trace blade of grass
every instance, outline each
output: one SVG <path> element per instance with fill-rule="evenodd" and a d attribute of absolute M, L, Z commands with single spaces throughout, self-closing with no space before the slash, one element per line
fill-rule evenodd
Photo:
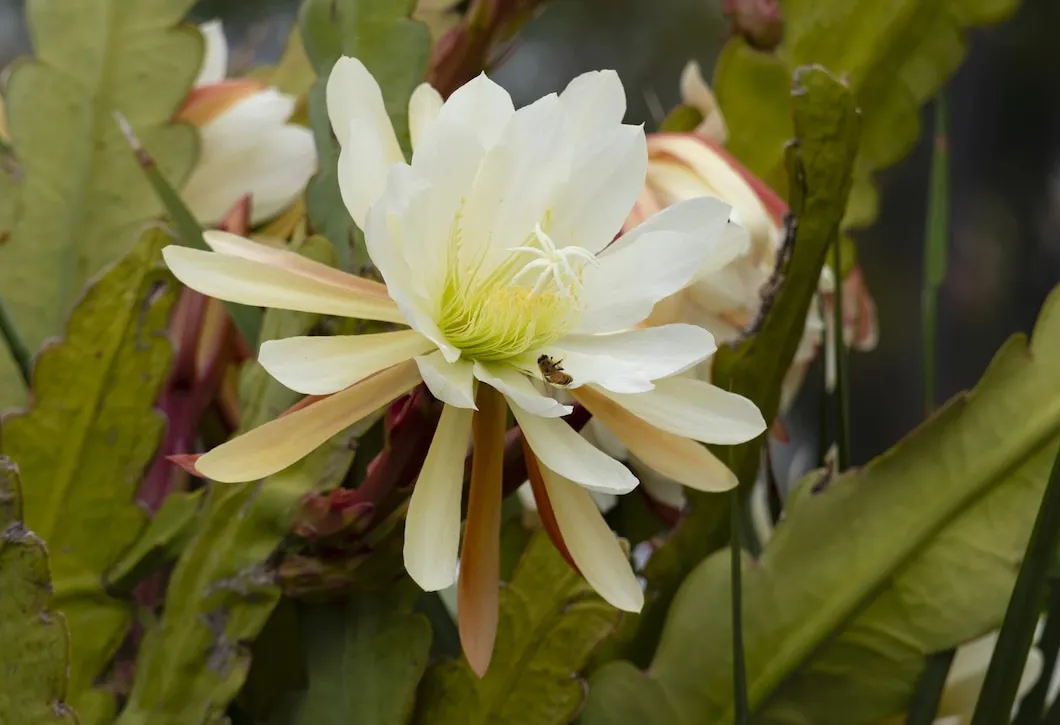
<path fill-rule="evenodd" d="M 850 465 L 849 383 L 847 373 L 847 353 L 843 330 L 843 303 L 841 246 L 837 232 L 833 239 L 833 274 L 834 278 L 833 315 L 833 340 L 836 376 L 835 398 L 836 410 L 836 440 L 838 452 L 838 471 L 845 471 Z"/>
<path fill-rule="evenodd" d="M 1017 716 L 1012 725 L 1038 725 L 1044 712 L 1048 693 L 1056 666 L 1057 655 L 1060 651 L 1060 580 L 1055 577 L 1055 570 L 1050 585 L 1050 591 L 1046 619 L 1039 645 L 1043 660 L 1042 672 L 1037 682 L 1022 700 Z"/>
<path fill-rule="evenodd" d="M 5 307 L 0 300 L 0 335 L 2 335 L 26 385 L 29 386 L 32 365 L 30 353 L 18 332 Z"/>
<path fill-rule="evenodd" d="M 164 177 L 153 159 L 143 146 L 126 118 L 120 112 L 114 111 L 114 117 L 124 137 L 171 219 L 182 242 L 187 246 L 210 251 L 203 238 L 203 229 L 175 190 Z M 261 309 L 225 302 L 225 307 L 239 332 L 252 350 L 256 348 L 261 321 Z"/>
<path fill-rule="evenodd" d="M 1030 538 L 980 694 L 971 725 L 994 725 L 1008 723 L 1026 660 L 1033 641 L 1037 620 L 1046 596 L 1046 588 L 1060 540 L 1060 452 L 1058 452 Z"/>
<path fill-rule="evenodd" d="M 935 407 L 937 373 L 936 366 L 938 293 L 945 276 L 949 213 L 949 175 L 946 102 L 944 93 L 940 93 L 934 104 L 934 143 L 928 193 L 928 208 L 925 232 L 924 259 L 924 275 L 921 299 L 922 363 L 923 409 L 925 418 L 931 415 Z M 955 654 L 955 649 L 933 654 L 929 659 L 916 689 L 906 725 L 928 725 L 934 721 L 945 683 Z"/>
<path fill-rule="evenodd" d="M 728 494 L 730 501 L 730 519 L 731 537 L 730 541 L 731 561 L 731 589 L 733 653 L 733 671 L 734 725 L 749 725 L 749 710 L 745 661 L 743 645 L 742 614 L 742 558 L 741 551 L 742 529 L 742 517 L 740 497 L 736 488 Z"/>

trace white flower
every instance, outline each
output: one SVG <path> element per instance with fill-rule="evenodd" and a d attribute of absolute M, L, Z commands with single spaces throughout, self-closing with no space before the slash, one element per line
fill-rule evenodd
<path fill-rule="evenodd" d="M 296 99 L 252 79 L 226 80 L 228 48 L 221 22 L 213 21 L 200 26 L 207 46 L 204 61 L 194 88 L 176 118 L 199 126 L 201 142 L 199 161 L 184 187 L 182 197 L 196 218 L 205 225 L 215 225 L 245 195 L 251 195 L 252 223 L 256 224 L 277 215 L 299 197 L 316 168 L 316 153 L 312 134 L 308 129 L 289 122 L 296 105 Z"/>
<path fill-rule="evenodd" d="M 637 612 L 644 598 L 624 552 L 592 502 L 589 491 L 628 493 L 638 481 L 623 465 L 591 445 L 560 418 L 572 410 L 549 394 L 560 388 L 603 420 L 628 447 L 688 485 L 703 486 L 701 472 L 715 460 L 699 442 L 737 444 L 760 435 L 766 425 L 753 403 L 705 383 L 675 375 L 703 360 L 716 349 L 709 331 L 683 324 L 633 330 L 659 301 L 687 284 L 695 270 L 726 264 L 737 251 L 724 244 L 729 208 L 715 199 L 699 199 L 671 208 L 613 242 L 643 184 L 647 157 L 642 128 L 622 124 L 626 96 L 614 72 L 589 73 L 575 79 L 560 96 L 552 94 L 516 112 L 506 91 L 482 75 L 459 89 L 445 102 L 426 84 L 415 92 L 409 106 L 414 155 L 407 164 L 383 105 L 380 87 L 359 61 L 345 57 L 335 65 L 328 84 L 328 108 L 341 151 L 338 176 L 344 199 L 386 287 L 231 235 L 208 233 L 213 253 L 175 246 L 165 249 L 166 263 L 183 282 L 202 293 L 241 303 L 311 311 L 399 323 L 411 328 L 371 335 L 291 338 L 262 344 L 259 361 L 277 380 L 300 393 L 329 396 L 222 445 L 198 460 L 197 469 L 217 481 L 263 478 L 295 462 L 333 435 L 423 381 L 446 406 L 408 508 L 404 556 L 408 572 L 426 590 L 440 590 L 454 583 L 459 551 L 460 633 L 469 660 L 480 674 L 489 662 L 497 619 L 497 564 L 503 437 L 509 408 L 520 427 L 566 548 L 590 584 L 616 607 Z M 471 439 L 474 459 L 463 547 L 459 547 L 464 461 Z"/>

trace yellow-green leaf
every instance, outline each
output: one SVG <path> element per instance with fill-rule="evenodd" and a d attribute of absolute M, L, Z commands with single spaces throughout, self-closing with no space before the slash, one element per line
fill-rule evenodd
<path fill-rule="evenodd" d="M 527 545 L 511 583 L 501 591 L 498 637 L 490 667 L 482 680 L 474 674 L 465 659 L 442 662 L 433 666 L 422 684 L 414 721 L 418 725 L 485 725 L 490 722 L 511 725 L 567 725 L 579 711 L 585 698 L 585 685 L 578 675 L 599 643 L 615 629 L 621 613 L 606 603 L 568 566 L 544 533 L 539 532 Z"/>
<path fill-rule="evenodd" d="M 3 654 L 3 664 L 0 668 L 0 723 L 14 725 L 77 725 L 79 719 L 66 704 L 69 633 L 62 613 L 47 610 L 51 589 L 47 553 L 43 542 L 23 525 L 22 502 L 18 469 L 10 459 L 0 456 L 0 650 Z"/>
<path fill-rule="evenodd" d="M 5 86 L 7 125 L 23 175 L 10 236 L 0 247 L 0 293 L 31 352 L 37 350 L 45 339 L 58 334 L 87 280 L 130 250 L 143 223 L 161 214 L 160 204 L 119 131 L 112 114 L 118 110 L 128 118 L 165 175 L 179 188 L 195 163 L 198 142 L 194 128 L 171 122 L 196 75 L 203 52 L 202 36 L 193 27 L 178 25 L 193 0 L 28 0 L 25 10 L 36 57 L 17 62 Z"/>
<path fill-rule="evenodd" d="M 1019 0 L 897 0 L 890 2 L 839 0 L 785 0 L 781 3 L 785 24 L 783 41 L 773 54 L 756 51 L 739 38 L 728 41 L 715 68 L 714 87 L 731 129 L 728 148 L 752 170 L 777 189 L 786 189 L 783 148 L 792 131 L 786 108 L 786 85 L 792 69 L 804 64 L 819 64 L 847 80 L 863 113 L 863 132 L 855 174 L 855 180 L 845 222 L 850 227 L 870 224 L 877 214 L 877 196 L 870 174 L 893 164 L 909 152 L 920 132 L 919 110 L 958 68 L 966 53 L 964 33 L 970 27 L 1000 21 L 1016 8 Z"/>
<path fill-rule="evenodd" d="M 757 724 L 867 725 L 906 709 L 927 654 L 959 645 L 1000 626 L 1060 437 L 1060 290 L 1055 289 L 1044 305 L 1030 345 L 1019 335 L 1002 347 L 974 391 L 959 396 L 899 444 L 861 470 L 853 470 L 832 481 L 809 481 L 799 489 L 761 559 L 743 569 L 744 639 L 750 696 Z M 619 691 L 673 708 L 666 725 L 719 725 L 731 721 L 731 637 L 727 617 L 703 618 L 702 611 L 721 611 L 730 597 L 727 553 L 723 552 L 702 563 L 684 583 L 674 603 L 648 678 L 623 664 L 601 669 L 586 725 L 624 722 L 608 696 Z M 648 680 L 650 689 L 633 683 Z"/>
<path fill-rule="evenodd" d="M 93 685 L 121 643 L 132 618 L 129 604 L 105 595 L 101 577 L 138 537 L 147 519 L 135 500 L 142 473 L 154 454 L 165 422 L 153 406 L 159 389 L 167 374 L 172 350 L 165 330 L 178 287 L 161 262 L 160 248 L 172 240 L 161 228 L 149 228 L 132 251 L 93 285 L 72 313 L 64 339 L 42 350 L 33 371 L 33 405 L 28 411 L 6 418 L 0 451 L 18 461 L 26 484 L 24 507 L 26 524 L 48 543 L 55 592 L 52 606 L 63 611 L 71 629 L 70 700 L 85 723 L 107 723 L 113 719 L 114 697 Z"/>

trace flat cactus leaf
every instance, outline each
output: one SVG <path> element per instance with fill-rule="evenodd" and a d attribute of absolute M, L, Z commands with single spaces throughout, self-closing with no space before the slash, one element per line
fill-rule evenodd
<path fill-rule="evenodd" d="M 25 484 L 25 523 L 48 543 L 55 591 L 51 606 L 64 612 L 71 630 L 70 701 L 85 723 L 110 723 L 114 716 L 114 697 L 93 685 L 123 640 L 132 618 L 130 604 L 106 595 L 102 576 L 138 538 L 148 519 L 135 500 L 140 479 L 158 444 L 165 422 L 153 405 L 167 373 L 173 350 L 165 332 L 178 287 L 161 261 L 160 248 L 172 240 L 164 229 L 153 227 L 146 230 L 135 248 L 91 286 L 72 314 L 64 338 L 46 347 L 38 356 L 33 374 L 33 402 L 30 410 L 6 418 L 0 452 L 19 462 Z"/>
<path fill-rule="evenodd" d="M 73 710 L 65 704 L 69 637 L 65 619 L 61 613 L 46 609 L 52 591 L 45 544 L 22 522 L 22 503 L 18 469 L 10 459 L 0 456 L 0 650 L 3 654 L 3 664 L 0 668 L 0 725 L 76 725 L 79 721 Z"/>
<path fill-rule="evenodd" d="M 203 55 L 203 38 L 194 27 L 179 24 L 194 0 L 26 0 L 25 11 L 35 56 L 15 63 L 5 84 L 6 125 L 21 174 L 10 234 L 0 248 L 0 289 L 5 303 L 29 350 L 36 351 L 46 339 L 59 334 L 85 283 L 132 248 L 142 225 L 161 214 L 162 208 L 112 116 L 118 110 L 129 120 L 166 177 L 179 189 L 196 162 L 198 142 L 194 128 L 172 121 L 195 78 Z"/>

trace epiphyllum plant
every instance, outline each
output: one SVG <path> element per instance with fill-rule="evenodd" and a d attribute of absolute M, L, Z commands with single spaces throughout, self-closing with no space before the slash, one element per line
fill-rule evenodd
<path fill-rule="evenodd" d="M 644 598 L 622 549 L 593 504 L 588 490 L 622 494 L 638 485 L 628 469 L 587 442 L 560 418 L 573 410 L 548 394 L 561 386 L 624 438 L 637 440 L 639 453 L 692 485 L 712 459 L 699 441 L 733 445 L 756 437 L 766 426 L 751 402 L 700 381 L 675 375 L 708 357 L 716 349 L 709 331 L 685 323 L 634 330 L 659 300 L 685 286 L 696 269 L 724 265 L 739 251 L 722 242 L 730 207 L 715 199 L 699 199 L 672 207 L 612 242 L 644 184 L 647 158 L 643 129 L 623 124 L 625 93 L 614 72 L 593 72 L 576 78 L 561 95 L 551 94 L 516 112 L 506 91 L 482 75 L 460 88 L 445 103 L 429 85 L 419 87 L 409 103 L 413 158 L 406 164 L 376 82 L 358 60 L 343 57 L 331 72 L 326 97 L 334 131 L 342 146 L 338 172 L 342 195 L 386 286 L 227 233 L 206 233 L 213 253 L 168 246 L 164 258 L 181 281 L 203 293 L 239 303 L 349 316 L 407 325 L 408 329 L 369 335 L 291 338 L 262 344 L 259 361 L 283 385 L 319 398 L 200 457 L 198 472 L 217 481 L 246 481 L 268 476 L 300 459 L 336 433 L 422 382 L 446 406 L 408 508 L 404 557 L 409 574 L 426 590 L 444 589 L 456 579 L 464 460 L 471 440 L 474 454 L 459 580 L 460 635 L 467 658 L 479 674 L 488 667 L 496 629 L 502 453 L 507 409 L 512 411 L 531 453 L 527 466 L 540 473 L 540 507 L 553 513 L 559 535 L 571 558 L 593 587 L 617 608 L 637 612 Z"/>

